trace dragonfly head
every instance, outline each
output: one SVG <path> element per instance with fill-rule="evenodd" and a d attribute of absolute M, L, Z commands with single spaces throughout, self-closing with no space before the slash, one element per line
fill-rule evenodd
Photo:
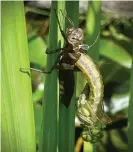
<path fill-rule="evenodd" d="M 69 43 L 74 47 L 72 48 L 75 48 L 82 44 L 83 43 L 84 35 L 83 30 L 81 28 L 77 28 L 71 27 L 73 28 L 68 28 L 66 31 L 67 39 Z"/>
<path fill-rule="evenodd" d="M 87 142 L 91 142 L 92 140 L 91 134 L 90 134 L 89 130 L 83 130 L 83 132 L 81 134 L 82 139 Z"/>
<path fill-rule="evenodd" d="M 103 135 L 103 131 L 98 129 L 97 127 L 93 127 L 95 128 L 88 129 L 84 129 L 81 135 L 84 141 L 91 142 L 91 143 L 95 143 L 102 139 Z"/>

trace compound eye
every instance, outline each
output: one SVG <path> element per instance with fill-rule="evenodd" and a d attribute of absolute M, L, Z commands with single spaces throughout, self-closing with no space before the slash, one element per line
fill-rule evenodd
<path fill-rule="evenodd" d="M 84 141 L 91 142 L 92 141 L 92 137 L 90 136 L 88 131 L 83 131 L 81 134 L 81 136 Z"/>
<path fill-rule="evenodd" d="M 98 128 L 94 128 L 92 129 L 91 130 L 91 134 L 94 135 L 98 135 L 100 131 Z"/>
<path fill-rule="evenodd" d="M 94 129 L 90 130 L 92 137 L 93 135 L 93 140 L 99 140 L 103 138 L 103 131 L 97 128 L 92 128 Z"/>
<path fill-rule="evenodd" d="M 71 34 L 74 29 L 72 28 L 67 28 L 66 30 L 66 34 L 69 35 Z"/>
<path fill-rule="evenodd" d="M 78 32 L 83 33 L 83 30 L 80 28 L 78 28 Z"/>
<path fill-rule="evenodd" d="M 84 36 L 83 30 L 80 28 L 78 28 L 77 31 L 78 36 L 80 41 L 83 40 Z"/>

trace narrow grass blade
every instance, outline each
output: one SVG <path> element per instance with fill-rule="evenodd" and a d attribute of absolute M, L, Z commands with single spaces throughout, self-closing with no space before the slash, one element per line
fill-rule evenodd
<path fill-rule="evenodd" d="M 131 92 L 130 96 L 131 94 L 130 99 L 129 105 L 128 116 L 128 152 L 132 152 L 133 137 L 133 127 L 132 129 L 133 123 L 133 54 L 132 56 L 132 65 L 131 74 L 130 89 L 130 94 Z"/>
<path fill-rule="evenodd" d="M 67 108 L 62 104 L 60 104 L 59 115 L 59 151 L 62 152 L 72 152 L 74 151 L 75 135 L 75 92 L 74 94 L 70 104 L 69 108 Z M 74 23 L 75 27 L 78 27 L 78 23 L 79 9 L 79 2 L 77 1 L 66 1 L 66 6 L 65 8 L 68 16 Z M 69 25 L 67 20 L 66 22 L 66 27 L 70 27 L 70 23 Z"/>
<path fill-rule="evenodd" d="M 39 147 L 39 151 L 42 152 L 56 152 L 57 148 L 57 109 L 58 105 L 57 101 L 58 96 L 57 87 L 57 70 L 55 70 L 50 74 L 46 75 L 44 90 L 44 94 L 43 109 L 43 117 L 42 115 L 43 120 L 41 136 L 41 141 Z M 56 1 L 52 1 L 51 11 L 50 16 L 50 21 L 49 26 L 50 24 L 49 31 L 49 43 L 48 47 L 50 51 L 51 50 L 57 49 L 57 22 L 54 9 L 57 9 L 57 3 Z M 52 55 L 48 55 L 47 60 L 47 70 L 51 68 L 57 58 L 57 54 L 56 53 Z"/>
<path fill-rule="evenodd" d="M 20 67 L 29 67 L 28 51 L 26 31 L 24 9 L 23 2 L 10 1 L 3 1 L 1 5 L 2 21 L 2 78 L 2 124 L 1 128 L 2 134 L 2 152 L 36 152 L 35 132 L 34 115 L 33 111 L 33 107 L 31 87 L 31 79 L 29 75 L 25 73 L 20 72 Z"/>

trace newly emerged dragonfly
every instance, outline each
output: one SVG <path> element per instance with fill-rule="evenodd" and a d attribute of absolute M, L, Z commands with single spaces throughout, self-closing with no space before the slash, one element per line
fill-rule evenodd
<path fill-rule="evenodd" d="M 83 128 L 82 134 L 81 135 L 83 139 L 84 140 L 93 143 L 98 142 L 103 136 L 103 130 L 106 126 L 107 124 L 111 123 L 111 119 L 104 113 L 103 103 L 101 99 L 101 101 L 97 107 L 95 107 L 95 100 L 93 104 L 90 100 L 92 100 L 93 96 L 93 94 L 91 94 L 90 89 L 87 83 L 84 89 L 79 97 L 78 101 L 77 102 L 77 116 L 82 123 L 81 125 Z"/>
<path fill-rule="evenodd" d="M 106 124 L 111 123 L 111 119 L 104 113 L 103 106 L 103 94 L 104 88 L 102 78 L 99 71 L 97 67 L 89 56 L 84 53 L 79 52 L 75 54 L 71 53 L 68 53 L 75 62 L 75 65 L 79 68 L 86 77 L 88 82 L 86 85 L 77 102 L 77 115 L 79 119 L 82 123 L 83 130 L 82 134 L 82 138 L 86 141 L 93 142 L 91 143 L 99 141 L 103 136 L 103 130 L 106 126 Z"/>
<path fill-rule="evenodd" d="M 90 57 L 85 55 L 81 53 L 79 60 L 75 63 L 85 75 L 87 78 L 88 82 L 86 85 L 77 102 L 77 116 L 82 123 L 83 131 L 81 137 L 86 141 L 94 143 L 95 142 L 99 141 L 103 136 L 103 129 L 107 126 L 105 125 L 111 123 L 111 119 L 104 113 L 103 102 L 102 103 L 103 97 L 103 85 L 102 78 L 98 69 Z"/>

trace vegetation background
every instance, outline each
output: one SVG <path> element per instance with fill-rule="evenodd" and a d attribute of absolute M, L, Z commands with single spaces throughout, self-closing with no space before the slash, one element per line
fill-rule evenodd
<path fill-rule="evenodd" d="M 113 5 L 97 1 L 90 1 L 82 7 L 78 1 L 53 1 L 49 10 L 48 4 L 40 5 L 36 1 L 31 3 L 29 2 L 19 2 L 11 1 L 9 2 L 2 2 L 1 6 L 2 20 L 2 90 L 2 122 L 1 126 L 2 130 L 2 152 L 21 152 L 19 151 L 27 152 L 42 151 L 51 152 L 56 151 L 65 152 L 89 152 L 93 151 L 100 152 L 123 152 L 132 151 L 132 146 L 133 134 L 132 127 L 133 121 L 132 119 L 133 115 L 132 111 L 133 105 L 133 68 L 132 64 L 133 54 L 133 17 L 131 9 L 132 3 L 123 4 L 125 7 L 122 12 L 122 14 L 118 3 L 113 2 Z M 20 67 L 29 67 L 29 61 L 31 67 L 43 70 L 47 70 L 52 66 L 58 55 L 59 54 L 47 55 L 45 53 L 46 48 L 55 49 L 60 46 L 63 46 L 64 41 L 59 31 L 54 11 L 54 7 L 58 12 L 60 21 L 63 29 L 70 26 L 61 15 L 59 9 L 66 10 L 68 15 L 77 27 L 83 28 L 85 35 L 84 43 L 90 45 L 94 42 L 99 32 L 101 33 L 95 45 L 88 50 L 88 55 L 90 55 L 98 66 L 103 77 L 105 88 L 104 100 L 105 112 L 109 115 L 112 120 L 112 124 L 105 129 L 104 138 L 96 144 L 84 143 L 80 136 L 82 130 L 76 118 L 75 120 L 75 107 L 76 99 L 84 87 L 85 79 L 81 72 L 75 73 L 75 83 L 76 81 L 75 91 L 69 108 L 66 108 L 63 104 L 59 102 L 59 97 L 58 70 L 54 70 L 52 73 L 47 75 L 33 71 L 25 73 L 19 71 Z M 105 7 L 110 10 L 109 5 L 111 6 L 116 5 L 116 11 L 105 11 Z"/>

